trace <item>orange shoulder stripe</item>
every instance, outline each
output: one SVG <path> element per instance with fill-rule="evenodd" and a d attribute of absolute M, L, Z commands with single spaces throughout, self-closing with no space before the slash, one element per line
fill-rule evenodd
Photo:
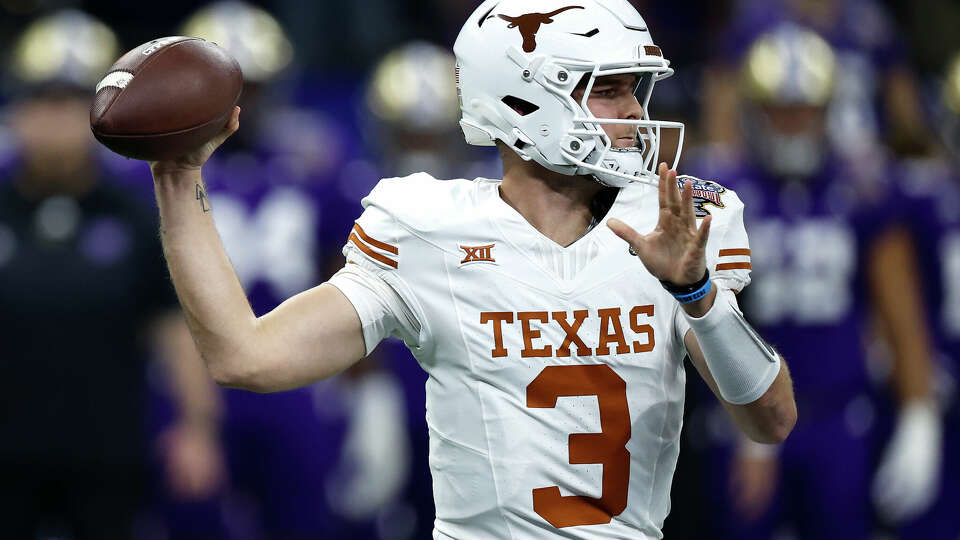
<path fill-rule="evenodd" d="M 392 245 L 377 240 L 367 235 L 360 225 L 355 223 L 354 230 L 360 235 L 358 236 L 371 245 L 378 248 L 398 256 L 398 248 Z"/>
<path fill-rule="evenodd" d="M 718 264 L 716 267 L 716 271 L 745 269 L 749 270 L 753 269 L 751 263 L 726 263 L 722 264 Z"/>
<path fill-rule="evenodd" d="M 374 251 L 360 240 L 357 235 L 351 232 L 348 240 L 352 242 L 367 255 L 372 258 L 395 269 L 398 268 L 398 263 L 384 255 L 381 254 Z"/>
<path fill-rule="evenodd" d="M 751 249 L 725 249 L 719 251 L 719 257 L 734 256 L 751 256 Z"/>

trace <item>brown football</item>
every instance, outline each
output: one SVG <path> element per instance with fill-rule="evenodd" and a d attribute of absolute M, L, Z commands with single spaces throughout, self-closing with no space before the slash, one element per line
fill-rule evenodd
<path fill-rule="evenodd" d="M 113 65 L 98 85 L 90 113 L 91 128 L 96 139 L 115 152 L 127 157 L 152 161 L 176 158 L 198 147 L 222 130 L 227 123 L 242 91 L 243 81 L 241 70 L 235 59 L 215 44 L 198 38 L 174 36 L 156 39 L 129 51 Z"/>

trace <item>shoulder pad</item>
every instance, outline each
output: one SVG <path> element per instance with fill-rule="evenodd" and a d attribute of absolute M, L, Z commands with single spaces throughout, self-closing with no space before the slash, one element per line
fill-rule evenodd
<path fill-rule="evenodd" d="M 748 237 L 743 223 L 744 205 L 735 191 L 715 182 L 688 175 L 677 175 L 677 186 L 681 191 L 686 182 L 691 182 L 693 189 L 693 204 L 698 222 L 711 215 L 711 229 L 706 248 L 706 261 L 714 282 L 739 293 L 750 282 L 751 254 Z"/>
<path fill-rule="evenodd" d="M 715 182 L 684 175 L 677 178 L 680 189 L 687 180 L 693 182 L 693 198 L 697 218 L 702 219 L 708 215 L 712 216 L 711 230 L 706 249 L 707 265 L 715 282 L 738 293 L 750 283 L 751 253 L 747 232 L 743 225 L 744 205 L 735 191 Z"/>
<path fill-rule="evenodd" d="M 406 177 L 396 178 L 386 178 L 380 181 L 370 194 L 360 202 L 364 208 L 375 207 L 389 215 L 402 226 L 418 232 L 426 232 L 444 227 L 447 222 L 456 219 L 464 209 L 470 206 L 474 195 L 473 182 L 466 180 L 439 180 L 426 173 L 418 173 Z"/>

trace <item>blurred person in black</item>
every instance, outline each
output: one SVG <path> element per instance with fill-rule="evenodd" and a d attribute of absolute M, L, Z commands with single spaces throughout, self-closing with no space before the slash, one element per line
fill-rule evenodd
<path fill-rule="evenodd" d="M 181 497 L 196 497 L 216 488 L 223 478 L 217 430 L 219 402 L 183 322 L 164 264 L 152 211 L 133 196 L 103 180 L 96 159 L 87 116 L 92 88 L 118 53 L 113 32 L 98 21 L 78 11 L 62 11 L 38 20 L 26 29 L 14 47 L 12 61 L 3 79 L 13 96 L 5 114 L 14 149 L 11 163 L 0 172 L 0 375 L 5 385 L 0 407 L 0 536 L 17 539 L 49 536 L 83 539 L 131 538 L 147 485 L 146 471 L 150 455 L 145 426 L 146 372 L 151 349 L 164 361 L 178 408 L 178 421 L 160 439 L 168 486 Z"/>

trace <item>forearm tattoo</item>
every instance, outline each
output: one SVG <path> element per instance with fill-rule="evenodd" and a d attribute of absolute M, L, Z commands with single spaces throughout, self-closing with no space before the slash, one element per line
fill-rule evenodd
<path fill-rule="evenodd" d="M 211 210 L 210 206 L 208 205 L 207 196 L 201 184 L 197 183 L 196 186 L 196 200 L 200 201 L 200 204 L 203 212 L 206 213 Z"/>

